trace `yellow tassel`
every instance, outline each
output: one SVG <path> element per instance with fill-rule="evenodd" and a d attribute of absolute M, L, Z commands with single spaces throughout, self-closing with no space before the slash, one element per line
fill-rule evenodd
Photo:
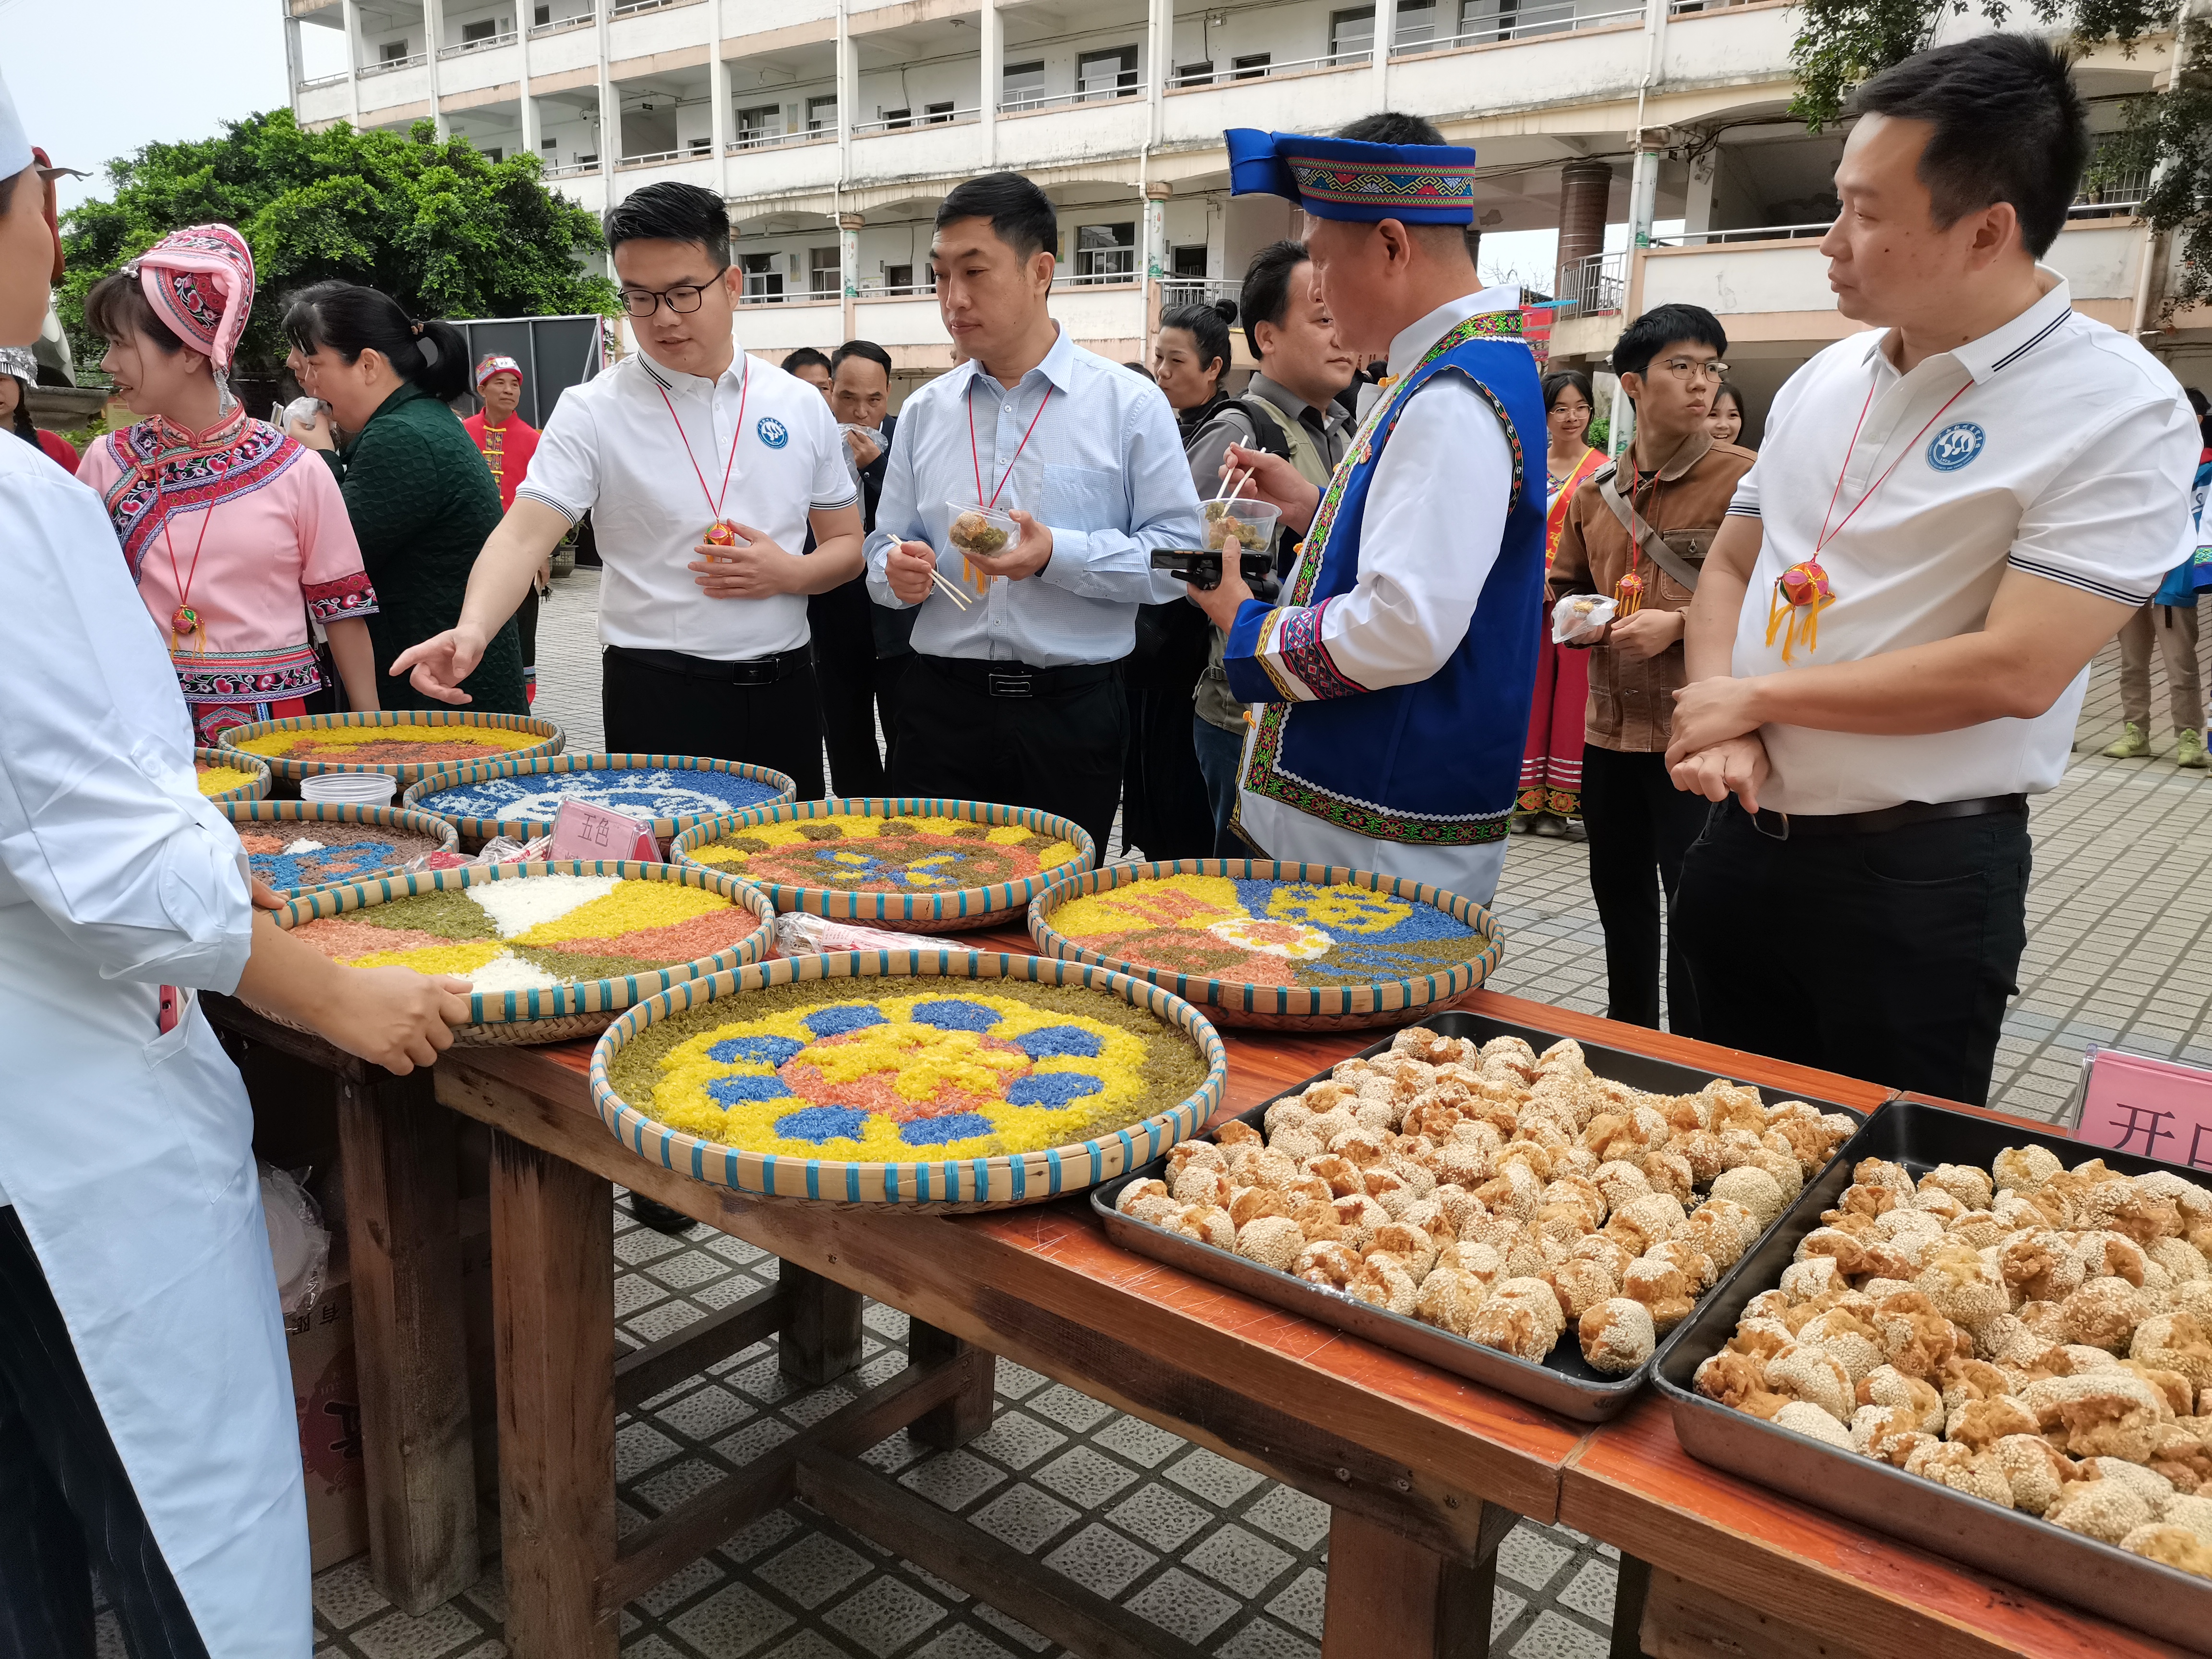
<path fill-rule="evenodd" d="M 1616 616 L 1624 617 L 1638 613 L 1642 606 L 1644 586 L 1642 578 L 1632 569 L 1619 579 L 1615 587 Z"/>

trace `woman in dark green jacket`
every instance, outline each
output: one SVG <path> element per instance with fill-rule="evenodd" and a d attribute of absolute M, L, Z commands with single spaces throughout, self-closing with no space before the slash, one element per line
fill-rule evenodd
<path fill-rule="evenodd" d="M 333 444 L 331 414 L 292 424 L 293 436 L 322 453 L 338 478 L 368 574 L 379 595 L 380 611 L 368 620 L 385 708 L 444 707 L 389 673 L 392 661 L 409 647 L 455 626 L 475 559 L 501 515 L 498 488 L 448 400 L 463 393 L 470 374 L 465 341 L 445 321 L 414 322 L 394 300 L 374 289 L 331 281 L 308 288 L 291 302 L 283 325 L 294 346 L 288 364 L 305 392 L 323 400 L 350 441 L 342 450 Z M 479 665 L 462 685 L 476 711 L 520 714 L 527 713 L 520 644 L 512 619 L 492 639 Z"/>

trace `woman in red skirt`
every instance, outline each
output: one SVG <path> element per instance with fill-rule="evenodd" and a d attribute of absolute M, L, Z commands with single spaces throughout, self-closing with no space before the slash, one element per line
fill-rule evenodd
<path fill-rule="evenodd" d="M 1528 735 L 1520 778 L 1520 792 L 1510 827 L 1513 831 L 1555 837 L 1580 836 L 1579 801 L 1588 683 L 1588 653 L 1556 647 L 1552 639 L 1549 611 L 1540 616 L 1540 647 Z M 1546 548 L 1547 570 L 1558 544 L 1568 502 L 1580 485 L 1605 465 L 1606 456 L 1584 441 L 1594 409 L 1590 380 L 1579 371 L 1562 371 L 1547 375 L 1542 383 L 1547 417 L 1549 487 Z"/>

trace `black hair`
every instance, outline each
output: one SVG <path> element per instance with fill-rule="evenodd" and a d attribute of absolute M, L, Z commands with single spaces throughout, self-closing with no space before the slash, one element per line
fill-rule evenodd
<path fill-rule="evenodd" d="M 786 372 L 796 375 L 802 368 L 818 368 L 834 375 L 831 358 L 815 348 L 802 347 L 791 351 L 781 361 L 781 366 Z"/>
<path fill-rule="evenodd" d="M 951 223 L 971 218 L 988 218 L 994 234 L 1025 261 L 1040 251 L 1056 252 L 1058 242 L 1057 215 L 1053 204 L 1042 189 L 1018 173 L 1001 172 L 971 178 L 954 188 L 942 201 L 935 216 L 934 228 L 940 231 Z"/>
<path fill-rule="evenodd" d="M 17 387 L 18 398 L 11 420 L 11 424 L 15 435 L 36 447 L 38 442 L 37 429 L 28 410 L 28 386 L 21 377 L 9 374 L 5 377 L 13 380 Z"/>
<path fill-rule="evenodd" d="M 704 247 L 717 272 L 728 269 L 731 262 L 729 220 L 724 198 L 714 191 L 697 185 L 664 180 L 636 190 L 603 214 L 603 232 L 610 255 L 624 242 L 646 240 L 699 244 Z"/>
<path fill-rule="evenodd" d="M 1717 412 L 1722 398 L 1726 398 L 1733 400 L 1739 416 L 1747 420 L 1747 406 L 1741 391 L 1732 381 L 1723 380 L 1715 386 L 1710 405 L 1711 410 Z"/>
<path fill-rule="evenodd" d="M 1355 121 L 1340 130 L 1335 136 L 1346 140 L 1391 145 L 1442 146 L 1445 141 L 1440 131 L 1430 122 L 1416 116 L 1385 111 Z"/>
<path fill-rule="evenodd" d="M 1966 40 L 1917 54 L 1871 78 L 1852 94 L 1849 112 L 1927 122 L 1933 129 L 1917 164 L 1917 175 L 1930 191 L 1933 220 L 1940 228 L 2002 201 L 2014 207 L 2026 249 L 2039 258 L 2063 227 L 2090 154 L 2086 108 L 2072 82 L 2070 52 L 2024 34 L 1999 33 Z"/>
<path fill-rule="evenodd" d="M 311 355 L 327 346 L 349 363 L 356 362 L 362 351 L 374 349 L 386 357 L 398 377 L 448 404 L 471 390 L 471 362 L 466 338 L 450 323 L 439 319 L 412 320 L 396 300 L 373 288 L 333 280 L 314 284 L 294 297 L 283 317 L 283 331 L 297 349 Z"/>
<path fill-rule="evenodd" d="M 2185 396 L 2196 416 L 2201 420 L 2206 417 L 2209 412 L 2212 412 L 2212 401 L 2203 391 L 2194 387 L 2185 388 Z"/>
<path fill-rule="evenodd" d="M 1540 382 L 1544 410 L 1549 415 L 1561 394 L 1569 388 L 1577 391 L 1595 414 L 1595 396 L 1591 380 L 1587 374 L 1579 370 L 1565 369 L 1547 374 Z"/>
<path fill-rule="evenodd" d="M 1255 330 L 1261 321 L 1279 326 L 1290 304 L 1290 279 L 1297 268 L 1310 261 L 1309 252 L 1302 240 L 1283 240 L 1268 245 L 1255 255 L 1247 270 L 1240 292 L 1239 307 L 1248 345 L 1255 359 L 1261 354 Z"/>
<path fill-rule="evenodd" d="M 88 291 L 82 307 L 87 326 L 111 343 L 124 342 L 136 333 L 143 333 L 166 355 L 173 356 L 185 349 L 184 342 L 154 310 L 137 278 L 118 270 L 102 277 Z"/>
<path fill-rule="evenodd" d="M 1139 376 L 1148 384 L 1157 385 L 1155 378 L 1147 367 L 1140 362 L 1133 361 L 1125 362 L 1122 366 Z"/>
<path fill-rule="evenodd" d="M 1201 366 L 1218 362 L 1220 367 L 1215 376 L 1217 390 L 1220 376 L 1226 374 L 1233 354 L 1229 330 L 1237 313 L 1237 302 L 1224 299 L 1212 302 L 1188 304 L 1161 318 L 1160 329 L 1179 328 L 1190 333 L 1198 348 Z"/>
<path fill-rule="evenodd" d="M 837 369 L 848 359 L 856 357 L 876 363 L 884 371 L 887 380 L 892 373 L 892 362 L 889 354 L 880 344 L 864 339 L 853 339 L 845 343 L 836 350 L 830 360 L 833 379 Z"/>
<path fill-rule="evenodd" d="M 1709 345 L 1717 353 L 1725 354 L 1729 343 L 1723 329 L 1715 315 L 1702 307 L 1677 303 L 1657 306 L 1640 315 L 1626 328 L 1611 351 L 1611 367 L 1615 374 L 1645 374 L 1652 358 L 1666 347 L 1680 341 Z"/>

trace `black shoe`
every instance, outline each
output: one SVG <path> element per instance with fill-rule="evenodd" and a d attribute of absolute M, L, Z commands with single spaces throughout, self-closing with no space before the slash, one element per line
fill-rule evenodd
<path fill-rule="evenodd" d="M 637 1221 L 645 1227 L 670 1237 L 684 1237 L 696 1224 L 691 1218 L 672 1207 L 632 1191 L 630 1197 L 632 1212 Z"/>

